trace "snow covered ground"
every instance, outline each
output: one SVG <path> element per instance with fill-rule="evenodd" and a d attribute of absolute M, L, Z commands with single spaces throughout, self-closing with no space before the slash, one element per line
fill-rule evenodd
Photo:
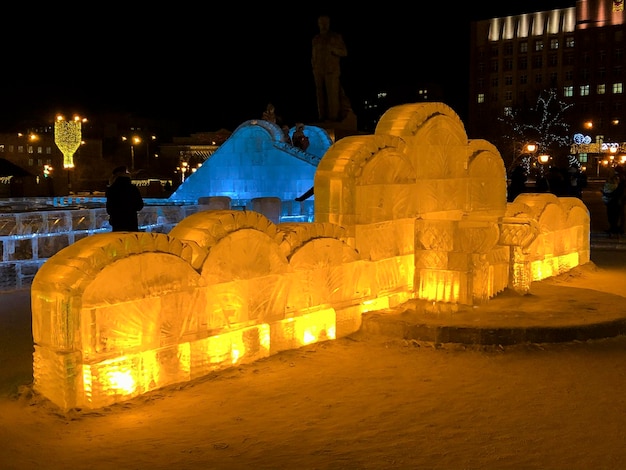
<path fill-rule="evenodd" d="M 32 344 L 28 290 L 0 295 L 0 469 L 186 469 L 209 468 L 240 469 L 559 469 L 620 468 L 626 459 L 626 395 L 626 337 L 557 344 L 529 344 L 498 348 L 483 348 L 447 344 L 442 347 L 391 337 L 362 334 L 287 351 L 255 363 L 222 371 L 184 385 L 169 387 L 125 403 L 94 411 L 74 411 L 64 414 L 46 400 L 32 393 Z M 571 297 L 562 299 L 564 308 L 576 309 L 576 292 L 591 289 L 623 297 L 626 316 L 626 251 L 592 251 L 592 262 L 563 276 L 541 282 L 574 288 Z M 599 295 L 597 309 L 603 309 L 602 301 L 616 297 Z"/>

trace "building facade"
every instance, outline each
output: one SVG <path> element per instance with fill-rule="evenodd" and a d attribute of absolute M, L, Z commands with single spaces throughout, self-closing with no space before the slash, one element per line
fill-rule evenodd
<path fill-rule="evenodd" d="M 512 110 L 533 108 L 541 92 L 553 90 L 561 103 L 569 105 L 562 118 L 568 126 L 571 139 L 570 145 L 561 151 L 574 155 L 588 171 L 600 174 L 607 161 L 618 161 L 622 153 L 626 156 L 626 58 L 625 15 L 623 0 L 578 0 L 567 8 L 475 21 L 471 26 L 470 55 L 470 81 L 468 115 L 468 133 L 474 138 L 485 138 L 497 144 L 505 160 L 514 158 L 515 146 L 508 146 L 498 141 L 501 129 L 493 123 Z"/>

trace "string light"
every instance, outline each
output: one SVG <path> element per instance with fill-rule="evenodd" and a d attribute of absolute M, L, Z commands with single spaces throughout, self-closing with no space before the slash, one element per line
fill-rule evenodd
<path fill-rule="evenodd" d="M 81 144 L 81 119 L 77 116 L 71 121 L 66 121 L 64 117 L 59 114 L 55 123 L 55 142 L 57 146 L 63 154 L 64 158 L 63 163 L 63 167 L 66 169 L 74 168 L 73 156 Z"/>

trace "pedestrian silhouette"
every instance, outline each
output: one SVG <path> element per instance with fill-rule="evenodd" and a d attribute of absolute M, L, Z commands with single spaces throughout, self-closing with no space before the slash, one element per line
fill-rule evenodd
<path fill-rule="evenodd" d="M 126 166 L 121 166 L 114 169 L 111 182 L 105 193 L 106 199 L 106 210 L 109 216 L 109 222 L 113 231 L 139 231 L 138 224 L 138 213 L 144 206 L 144 202 L 138 187 L 132 183 L 131 178 Z"/>

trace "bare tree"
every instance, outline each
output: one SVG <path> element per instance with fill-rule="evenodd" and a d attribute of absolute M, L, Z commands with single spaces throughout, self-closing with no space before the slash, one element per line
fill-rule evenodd
<path fill-rule="evenodd" d="M 508 159 L 507 169 L 511 170 L 520 160 L 529 157 L 524 151 L 525 146 L 531 142 L 537 145 L 537 153 L 548 153 L 555 157 L 559 157 L 565 147 L 569 150 L 570 139 L 569 130 L 570 126 L 565 119 L 566 111 L 574 105 L 559 100 L 555 88 L 541 91 L 535 105 L 529 108 L 508 109 L 502 117 L 498 118 L 503 128 L 503 138 L 511 150 L 509 158 L 505 158 L 505 165 Z"/>

